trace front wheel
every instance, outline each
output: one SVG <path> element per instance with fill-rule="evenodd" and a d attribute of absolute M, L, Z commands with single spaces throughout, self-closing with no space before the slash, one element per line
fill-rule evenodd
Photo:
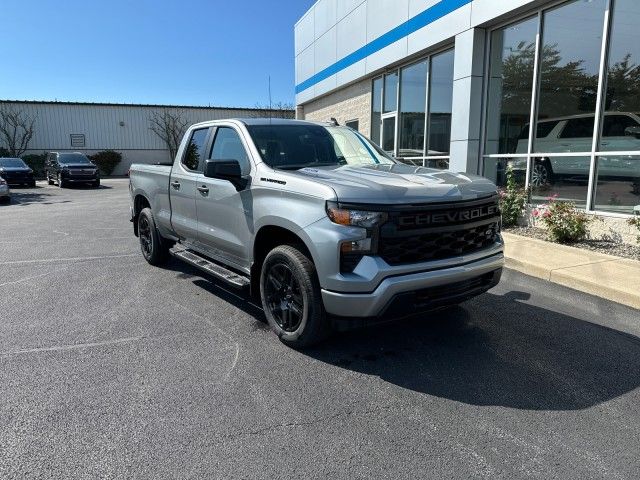
<path fill-rule="evenodd" d="M 275 248 L 268 254 L 262 266 L 260 281 L 260 289 L 261 299 L 265 314 L 272 329 L 286 345 L 297 348 L 310 346 L 323 340 L 330 333 L 314 264 L 300 249 L 291 245 L 283 245 Z"/>
<path fill-rule="evenodd" d="M 156 266 L 164 264 L 169 259 L 170 244 L 161 237 L 157 230 L 152 212 L 150 208 L 144 208 L 138 216 L 138 235 L 142 254 L 149 264 Z"/>
<path fill-rule="evenodd" d="M 531 186 L 537 188 L 543 187 L 551 184 L 552 180 L 552 172 L 550 164 L 547 160 L 541 161 L 537 159 L 534 163 L 531 173 L 531 177 L 530 182 Z"/>
<path fill-rule="evenodd" d="M 100 179 L 98 179 L 93 182 L 92 183 L 92 187 L 95 188 L 99 188 L 100 186 Z"/>

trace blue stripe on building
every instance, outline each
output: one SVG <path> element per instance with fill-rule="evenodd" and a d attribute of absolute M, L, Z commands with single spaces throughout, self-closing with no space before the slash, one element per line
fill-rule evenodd
<path fill-rule="evenodd" d="M 362 47 L 295 86 L 296 95 L 344 69 L 377 52 L 399 40 L 440 19 L 465 5 L 469 4 L 473 0 L 441 0 L 441 1 Z"/>

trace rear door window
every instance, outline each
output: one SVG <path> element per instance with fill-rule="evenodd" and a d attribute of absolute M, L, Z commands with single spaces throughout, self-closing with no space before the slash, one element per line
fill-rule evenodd
<path fill-rule="evenodd" d="M 209 128 L 201 128 L 193 131 L 190 139 L 185 149 L 181 164 L 187 169 L 194 172 L 202 171 L 202 168 L 204 160 L 204 153 L 209 130 Z"/>

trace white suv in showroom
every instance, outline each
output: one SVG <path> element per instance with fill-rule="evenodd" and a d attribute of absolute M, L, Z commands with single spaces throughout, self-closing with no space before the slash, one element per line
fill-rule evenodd
<path fill-rule="evenodd" d="M 569 152 L 590 152 L 592 147 L 592 139 L 594 128 L 594 114 L 585 114 L 541 120 L 537 124 L 535 150 L 549 154 Z M 638 113 L 610 112 L 604 115 L 601 151 L 640 151 L 640 117 Z M 559 157 L 548 155 L 535 160 L 531 175 L 531 186 L 538 187 L 551 183 L 554 176 L 571 177 L 578 179 L 587 177 L 590 169 L 590 157 Z M 624 155 L 615 155 L 600 158 L 598 162 L 598 174 L 602 177 L 611 177 L 640 178 L 640 159 Z M 527 153 L 529 125 L 525 125 L 517 145 L 516 153 Z M 513 168 L 523 174 L 526 167 L 526 159 L 515 159 L 511 164 Z"/>

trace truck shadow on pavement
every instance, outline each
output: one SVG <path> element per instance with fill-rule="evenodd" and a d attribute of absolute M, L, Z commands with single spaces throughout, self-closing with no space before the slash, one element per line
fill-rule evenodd
<path fill-rule="evenodd" d="M 434 313 L 428 318 L 418 318 L 393 324 L 356 331 L 334 337 L 329 343 L 306 353 L 319 360 L 343 368 L 374 376 L 393 384 L 413 391 L 478 406 L 496 406 L 532 410 L 570 410 L 585 409 L 618 397 L 640 387 L 640 339 L 631 335 L 519 301 L 530 297 L 527 293 L 513 291 L 503 295 L 488 293 L 460 306 Z"/>
<path fill-rule="evenodd" d="M 299 352 L 336 368 L 342 368 L 377 377 L 394 385 L 416 392 L 478 406 L 498 406 L 530 410 L 572 410 L 585 409 L 613 399 L 640 387 L 640 339 L 628 334 L 523 302 L 529 299 L 529 293 L 512 291 L 502 295 L 487 293 L 463 304 L 416 318 L 336 334 L 319 346 Z M 202 278 L 199 270 L 172 260 L 167 267 L 177 272 L 179 277 L 192 280 L 196 285 L 226 301 L 256 319 L 252 329 L 268 329 L 262 310 L 252 299 L 232 291 L 216 281 Z"/>

